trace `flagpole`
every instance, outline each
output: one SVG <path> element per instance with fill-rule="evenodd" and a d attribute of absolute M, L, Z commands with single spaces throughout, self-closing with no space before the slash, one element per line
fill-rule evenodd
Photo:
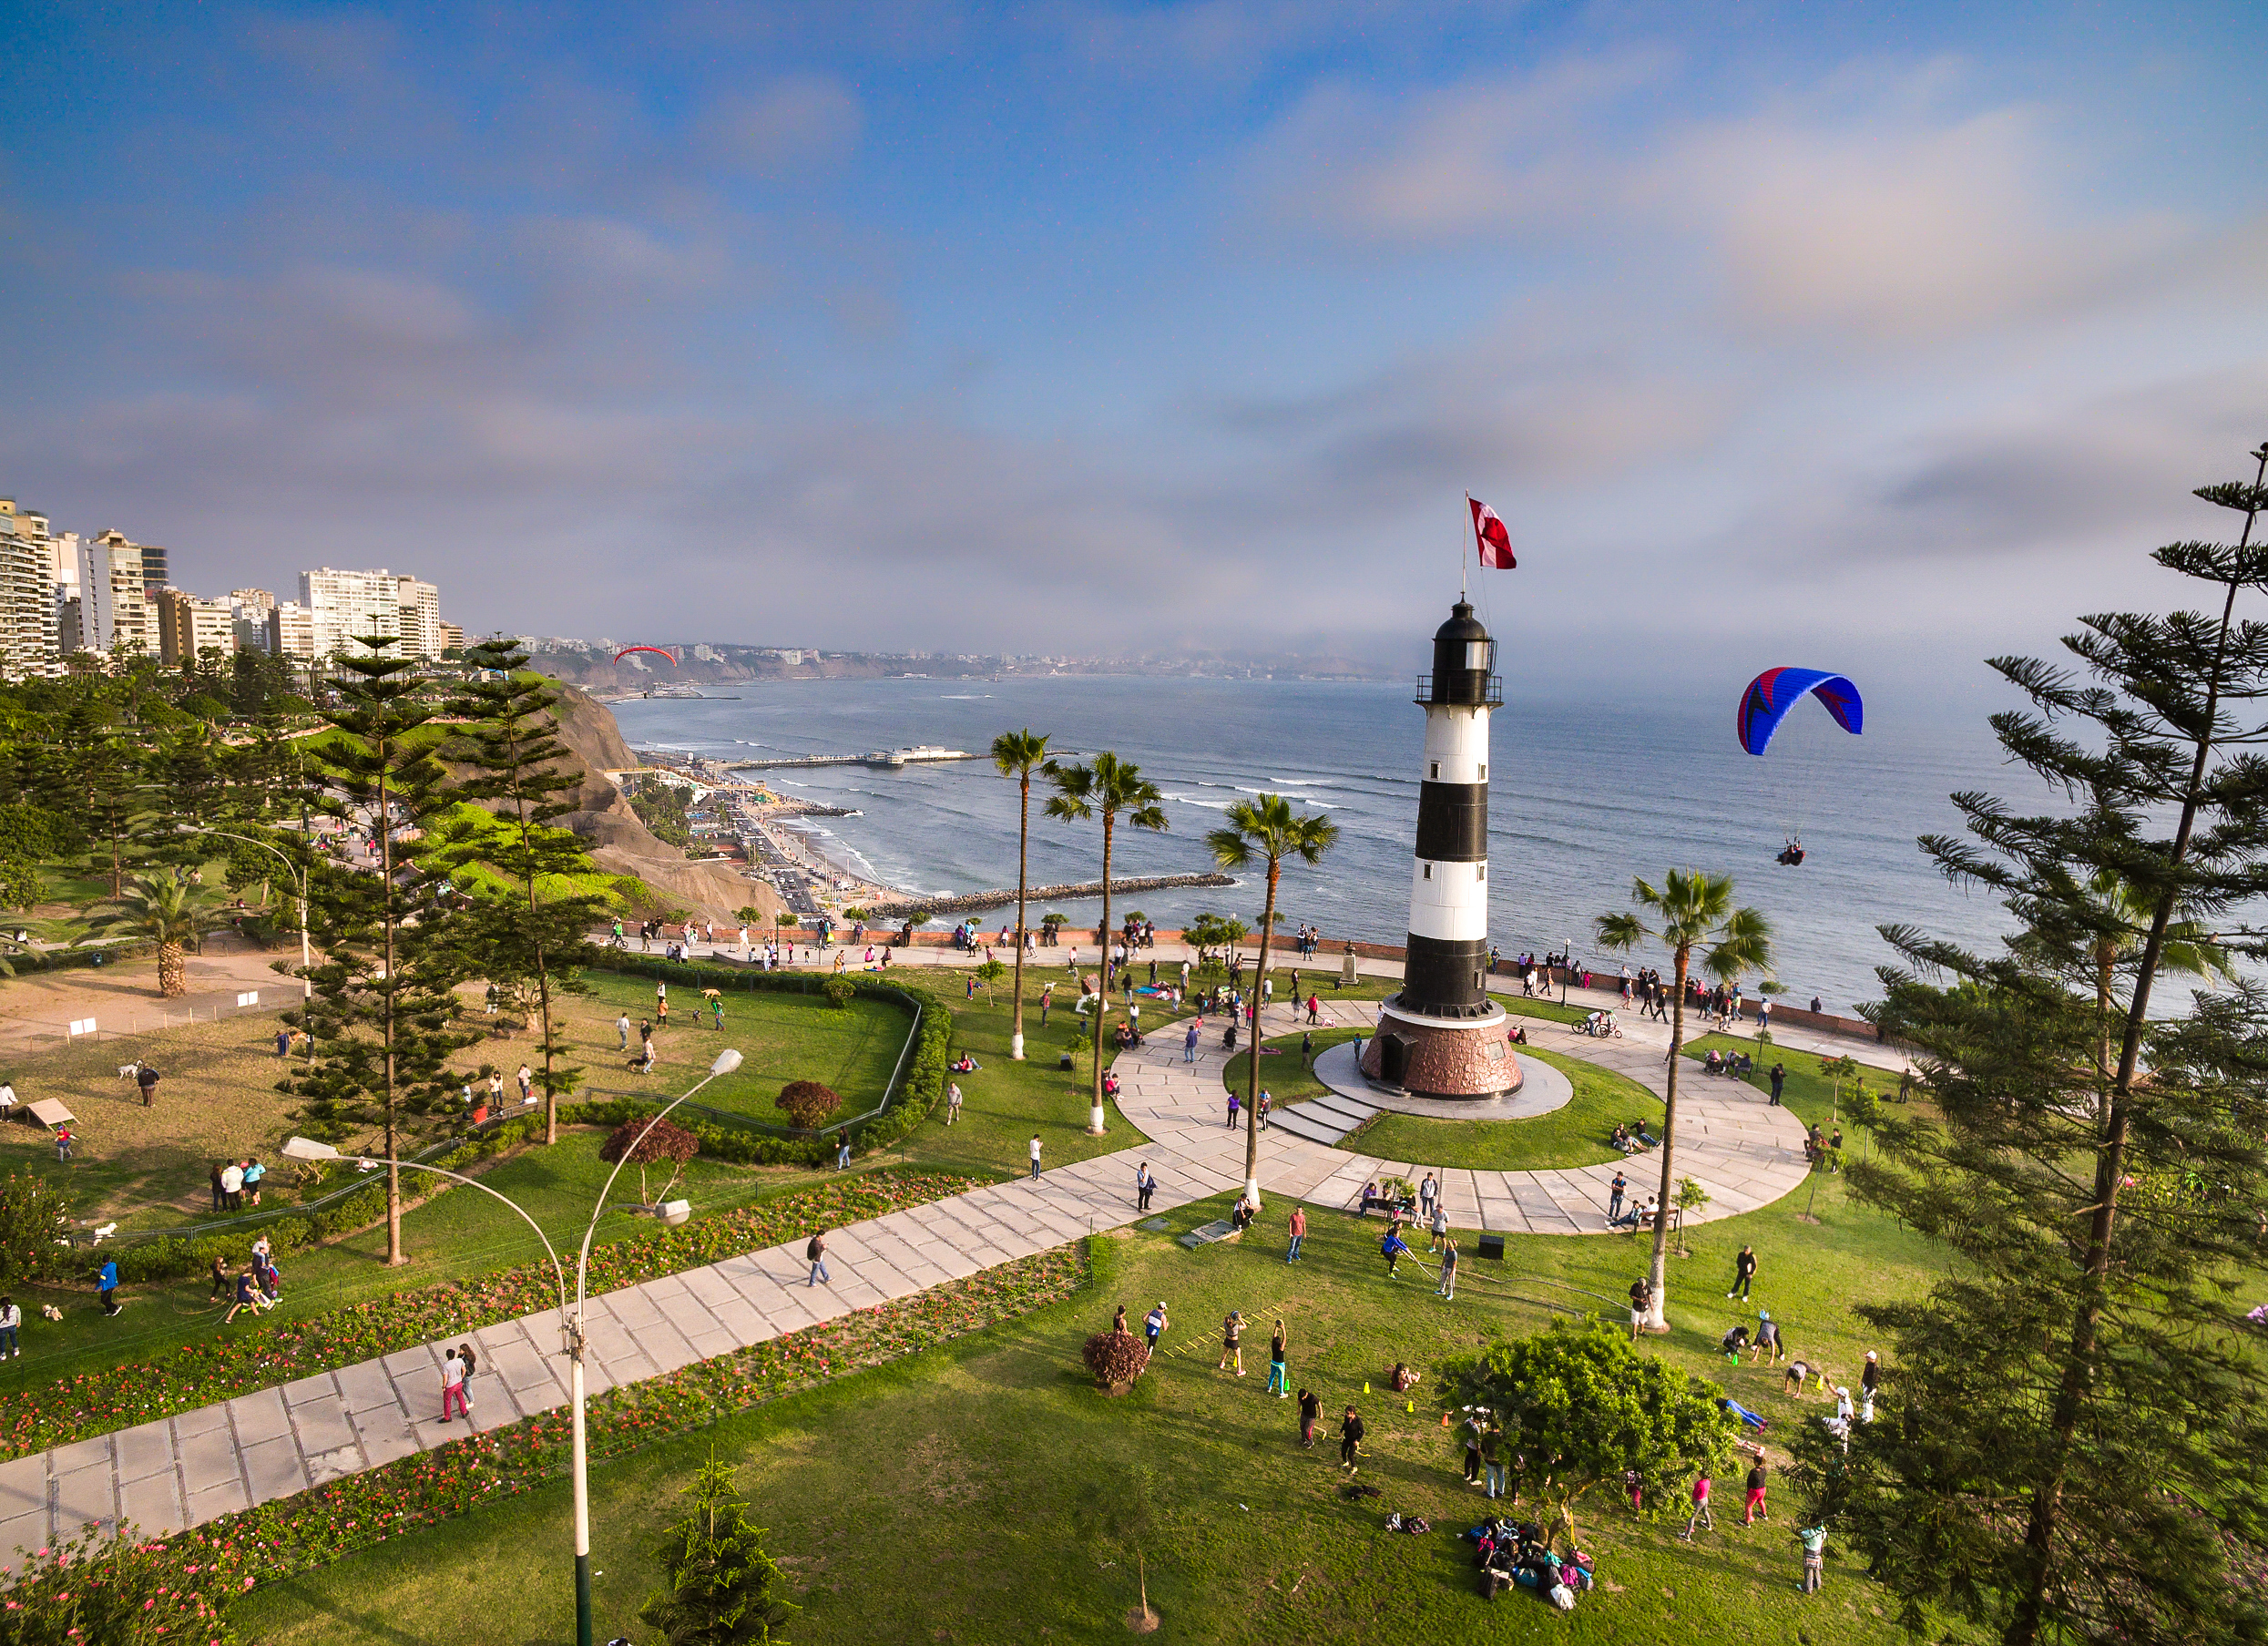
<path fill-rule="evenodd" d="M 1466 539 L 1471 536 L 1473 496 L 1468 491 L 1466 495 L 1467 506 L 1464 521 L 1465 534 L 1460 539 L 1460 600 L 1466 599 L 1468 591 L 1466 548 Z"/>

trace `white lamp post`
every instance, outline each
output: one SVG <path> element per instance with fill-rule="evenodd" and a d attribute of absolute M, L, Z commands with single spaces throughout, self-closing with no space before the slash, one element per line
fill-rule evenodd
<path fill-rule="evenodd" d="M 513 1209 L 536 1232 L 554 1267 L 558 1287 L 565 1355 L 570 1358 L 577 1646 L 593 1646 L 593 1629 L 590 1580 L 584 1322 L 588 1255 L 598 1221 L 608 1209 L 653 1217 L 669 1228 L 680 1226 L 690 1217 L 690 1203 L 683 1199 L 654 1204 L 630 1203 L 610 1208 L 606 1199 L 617 1176 L 656 1124 L 714 1079 L 735 1071 L 744 1060 L 737 1049 L 721 1050 L 702 1079 L 650 1118 L 606 1180 L 580 1245 L 572 1306 L 567 1300 L 564 1266 L 544 1231 L 527 1212 L 502 1193 L 473 1178 L 414 1161 L 356 1156 L 359 1163 L 394 1165 L 429 1171 L 479 1189 Z M 281 1147 L 284 1157 L 302 1160 L 333 1160 L 345 1158 L 332 1145 L 295 1136 Z"/>

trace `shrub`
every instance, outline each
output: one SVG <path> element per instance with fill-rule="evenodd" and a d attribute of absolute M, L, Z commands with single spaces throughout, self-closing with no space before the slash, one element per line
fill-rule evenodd
<path fill-rule="evenodd" d="M 663 1585 L 640 1609 L 639 1618 L 661 1631 L 664 1641 L 695 1646 L 733 1646 L 766 1641 L 798 1608 L 786 1600 L 788 1580 L 761 1547 L 764 1532 L 749 1518 L 747 1502 L 732 1486 L 732 1467 L 718 1461 L 713 1445 L 709 1459 L 685 1491 L 694 1500 L 685 1518 L 672 1528 L 656 1551 Z"/>
<path fill-rule="evenodd" d="M 0 804 L 0 856 L 33 863 L 50 863 L 80 850 L 85 839 L 85 829 L 70 815 L 32 804 Z"/>
<path fill-rule="evenodd" d="M 0 908 L 28 910 L 42 899 L 43 893 L 42 880 L 36 870 L 28 862 L 0 856 Z"/>
<path fill-rule="evenodd" d="M 222 1621 L 222 1608 L 253 1580 L 231 1548 L 220 1560 L 198 1535 L 169 1541 L 139 1541 L 130 1525 L 118 1528 L 127 1535 L 113 1541 L 91 1530 L 29 1557 L 9 1590 L 0 1640 L 26 1646 L 77 1646 L 77 1642 L 101 1642 L 103 1646 L 160 1646 L 170 1638 L 231 1646 L 240 1637 Z"/>
<path fill-rule="evenodd" d="M 855 986 L 846 977 L 830 977 L 823 983 L 822 991 L 828 1002 L 830 1008 L 838 1011 L 846 1010 L 856 991 Z"/>
<path fill-rule="evenodd" d="M 778 1107 L 788 1113 L 794 1124 L 802 1130 L 816 1130 L 827 1116 L 840 1107 L 841 1099 L 837 1094 L 822 1084 L 809 1080 L 796 1080 L 784 1087 L 776 1101 Z"/>
<path fill-rule="evenodd" d="M 0 1285 L 49 1278 L 62 1271 L 71 1253 L 66 1241 L 68 1225 L 67 1204 L 63 1195 L 42 1177 L 12 1171 L 0 1179 Z"/>
<path fill-rule="evenodd" d="M 1092 1334 L 1084 1346 L 1084 1361 L 1099 1386 L 1111 1393 L 1121 1393 L 1146 1369 L 1150 1351 L 1143 1339 L 1128 1333 L 1110 1331 Z"/>
<path fill-rule="evenodd" d="M 600 1147 L 600 1158 L 611 1163 L 635 1162 L 639 1170 L 640 1201 L 649 1204 L 659 1198 L 665 1198 L 677 1181 L 683 1164 L 700 1151 L 700 1142 L 694 1134 L 665 1119 L 649 1120 L 635 1118 L 618 1126 Z M 648 1187 L 647 1167 L 667 1161 L 672 1166 L 672 1173 L 658 1197 Z"/>

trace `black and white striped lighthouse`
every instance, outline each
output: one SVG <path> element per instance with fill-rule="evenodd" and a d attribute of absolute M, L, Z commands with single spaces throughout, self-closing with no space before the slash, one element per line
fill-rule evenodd
<path fill-rule="evenodd" d="M 1432 671 L 1420 679 L 1417 700 L 1426 714 L 1403 989 L 1384 1006 L 1378 1032 L 1364 1051 L 1362 1071 L 1374 1080 L 1425 1096 L 1486 1098 L 1515 1089 L 1520 1083 L 1518 1066 L 1506 1049 L 1503 1009 L 1490 1001 L 1486 988 L 1488 942 L 1487 813 L 1490 712 L 1502 700 L 1491 639 L 1462 598 L 1435 636 Z"/>

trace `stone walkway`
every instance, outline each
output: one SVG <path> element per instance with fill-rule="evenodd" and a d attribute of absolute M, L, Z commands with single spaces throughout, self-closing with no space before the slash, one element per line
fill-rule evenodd
<path fill-rule="evenodd" d="M 1217 1033 L 1185 1064 L 1180 1034 L 1168 1029 L 1119 1059 L 1120 1110 L 1148 1140 L 1133 1148 L 862 1222 L 829 1233 L 829 1285 L 807 1286 L 802 1239 L 606 1294 L 588 1304 L 587 1381 L 592 1392 L 652 1376 L 1134 1221 L 1134 1170 L 1145 1160 L 1160 1181 L 1153 1214 L 1236 1189 L 1244 1180 L 1244 1133 L 1224 1126 L 1223 1064 Z M 87 1523 L 129 1518 L 151 1533 L 182 1528 L 448 1443 L 467 1430 L 439 1422 L 441 1355 L 455 1337 L 0 1465 L 0 1551 L 46 1545 Z M 1680 1171 L 1701 1180 L 1713 1198 L 1699 1221 L 1754 1210 L 1802 1182 L 1801 1126 L 1747 1085 L 1694 1078 L 1681 1104 Z M 1511 1173 L 1436 1169 L 1457 1227 L 1567 1234 L 1599 1232 L 1612 1165 Z M 481 1357 L 472 1428 L 492 1428 L 563 1405 L 567 1398 L 556 1310 L 488 1327 L 471 1335 Z M 1337 1208 L 1354 1205 L 1366 1181 L 1384 1171 L 1419 1176 L 1428 1168 L 1345 1152 L 1272 1128 L 1260 1137 L 1260 1178 L 1267 1193 Z M 1656 1084 L 1664 1051 L 1633 1031 L 1628 1041 L 1596 1042 L 1568 1034 L 1568 1051 Z M 1325 1007 L 1334 1024 L 1374 1023 L 1376 1004 L 1347 1001 Z M 1296 1014 L 1285 1006 L 1262 1015 L 1266 1035 L 1293 1032 Z M 1644 1160 L 1630 1173 L 1643 1189 Z"/>

